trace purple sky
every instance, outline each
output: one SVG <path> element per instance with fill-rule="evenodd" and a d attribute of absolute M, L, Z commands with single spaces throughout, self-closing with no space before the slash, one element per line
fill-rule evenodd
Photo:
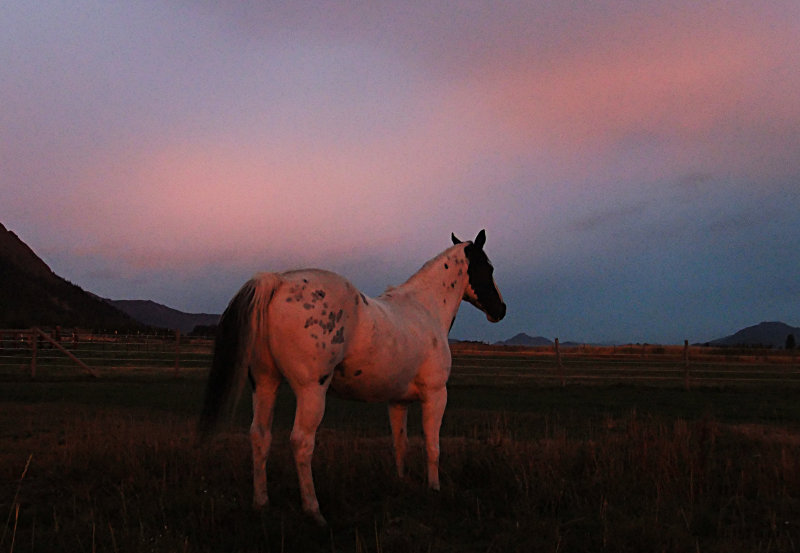
<path fill-rule="evenodd" d="M 32 247 L 59 274 L 91 292 L 117 299 L 151 299 L 185 311 L 221 312 L 236 289 L 255 271 L 317 266 L 341 272 L 371 296 L 402 281 L 449 244 L 450 231 L 467 240 L 486 227 L 488 253 L 509 309 L 506 320 L 494 326 L 468 304 L 463 306 L 451 336 L 492 341 L 523 332 L 566 340 L 680 343 L 713 339 L 766 319 L 800 323 L 800 2 L 787 1 L 443 2 L 381 2 L 353 3 L 30 1 L 7 0 L 0 8 L 0 221 Z"/>

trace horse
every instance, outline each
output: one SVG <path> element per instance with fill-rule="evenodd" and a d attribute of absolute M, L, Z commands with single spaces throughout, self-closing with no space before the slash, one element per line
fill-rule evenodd
<path fill-rule="evenodd" d="M 231 412 L 248 379 L 252 390 L 253 416 L 250 430 L 253 470 L 254 508 L 268 506 L 266 463 L 272 439 L 273 410 L 279 385 L 285 378 L 296 396 L 297 404 L 290 440 L 297 471 L 303 512 L 320 525 L 326 525 L 316 495 L 311 468 L 316 432 L 322 420 L 328 391 L 349 399 L 387 403 L 397 472 L 402 479 L 407 445 L 407 410 L 410 402 L 420 400 L 422 408 L 422 422 L 427 458 L 427 482 L 430 489 L 439 490 L 439 432 L 447 400 L 447 383 L 452 364 L 448 336 L 462 299 L 481 309 L 492 323 L 503 319 L 507 309 L 493 278 L 493 268 L 484 250 L 486 233 L 482 229 L 474 241 L 462 242 L 451 233 L 453 245 L 427 262 L 405 282 L 374 298 L 366 296 L 345 278 L 321 269 L 308 269 L 277 273 L 259 273 L 243 285 L 221 316 L 198 430 L 202 437 L 212 433 L 223 411 Z"/>

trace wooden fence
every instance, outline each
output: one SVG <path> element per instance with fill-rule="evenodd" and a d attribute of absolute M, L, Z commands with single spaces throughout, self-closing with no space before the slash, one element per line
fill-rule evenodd
<path fill-rule="evenodd" d="M 771 384 L 800 386 L 800 361 L 797 350 L 788 350 L 760 348 L 731 348 L 690 346 L 686 340 L 683 346 L 644 345 L 602 346 L 588 345 L 565 347 L 556 342 L 554 346 L 532 347 L 483 346 L 478 344 L 454 344 L 452 382 L 477 384 L 489 381 L 504 385 L 532 383 L 564 386 L 570 383 L 597 384 L 622 383 L 680 386 L 688 390 L 695 386 L 722 385 Z"/>
<path fill-rule="evenodd" d="M 77 371 L 94 377 L 126 371 L 140 370 L 170 371 L 176 375 L 192 370 L 208 368 L 213 346 L 211 339 L 184 336 L 179 332 L 167 332 L 159 334 L 100 334 L 78 329 L 70 330 L 33 328 L 20 330 L 0 330 L 0 374 L 15 374 L 28 373 L 32 379 L 38 376 L 53 377 L 76 374 Z"/>
<path fill-rule="evenodd" d="M 451 380 L 452 384 L 553 384 L 565 386 L 569 383 L 637 383 L 678 385 L 688 390 L 699 385 L 762 383 L 800 384 L 800 367 L 796 351 L 744 348 L 716 348 L 691 346 L 685 341 L 683 346 L 642 345 L 565 347 L 556 341 L 555 345 L 535 348 L 499 346 L 473 343 L 452 344 L 453 364 Z M 147 372 L 168 375 L 205 374 L 211 363 L 214 342 L 209 338 L 186 336 L 174 331 L 157 334 L 100 334 L 82 330 L 36 329 L 0 330 L 0 376 L 7 378 L 26 377 L 44 379 L 85 375 L 99 377 Z"/>

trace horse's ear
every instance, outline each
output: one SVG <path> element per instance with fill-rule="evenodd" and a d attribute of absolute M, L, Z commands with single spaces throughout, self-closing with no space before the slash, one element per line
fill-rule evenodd
<path fill-rule="evenodd" d="M 486 239 L 485 230 L 481 230 L 478 234 L 474 242 L 475 246 L 479 248 L 480 249 L 482 249 L 485 243 Z"/>
<path fill-rule="evenodd" d="M 455 235 L 454 233 L 451 233 L 451 238 L 454 245 L 460 244 L 461 242 Z"/>

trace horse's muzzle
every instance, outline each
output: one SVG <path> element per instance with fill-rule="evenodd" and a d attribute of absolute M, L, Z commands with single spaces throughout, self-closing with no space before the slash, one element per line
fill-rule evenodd
<path fill-rule="evenodd" d="M 506 313 L 506 303 L 500 303 L 498 307 L 490 312 L 491 311 L 486 311 L 487 318 L 490 322 L 494 323 L 498 322 L 503 319 Z"/>

